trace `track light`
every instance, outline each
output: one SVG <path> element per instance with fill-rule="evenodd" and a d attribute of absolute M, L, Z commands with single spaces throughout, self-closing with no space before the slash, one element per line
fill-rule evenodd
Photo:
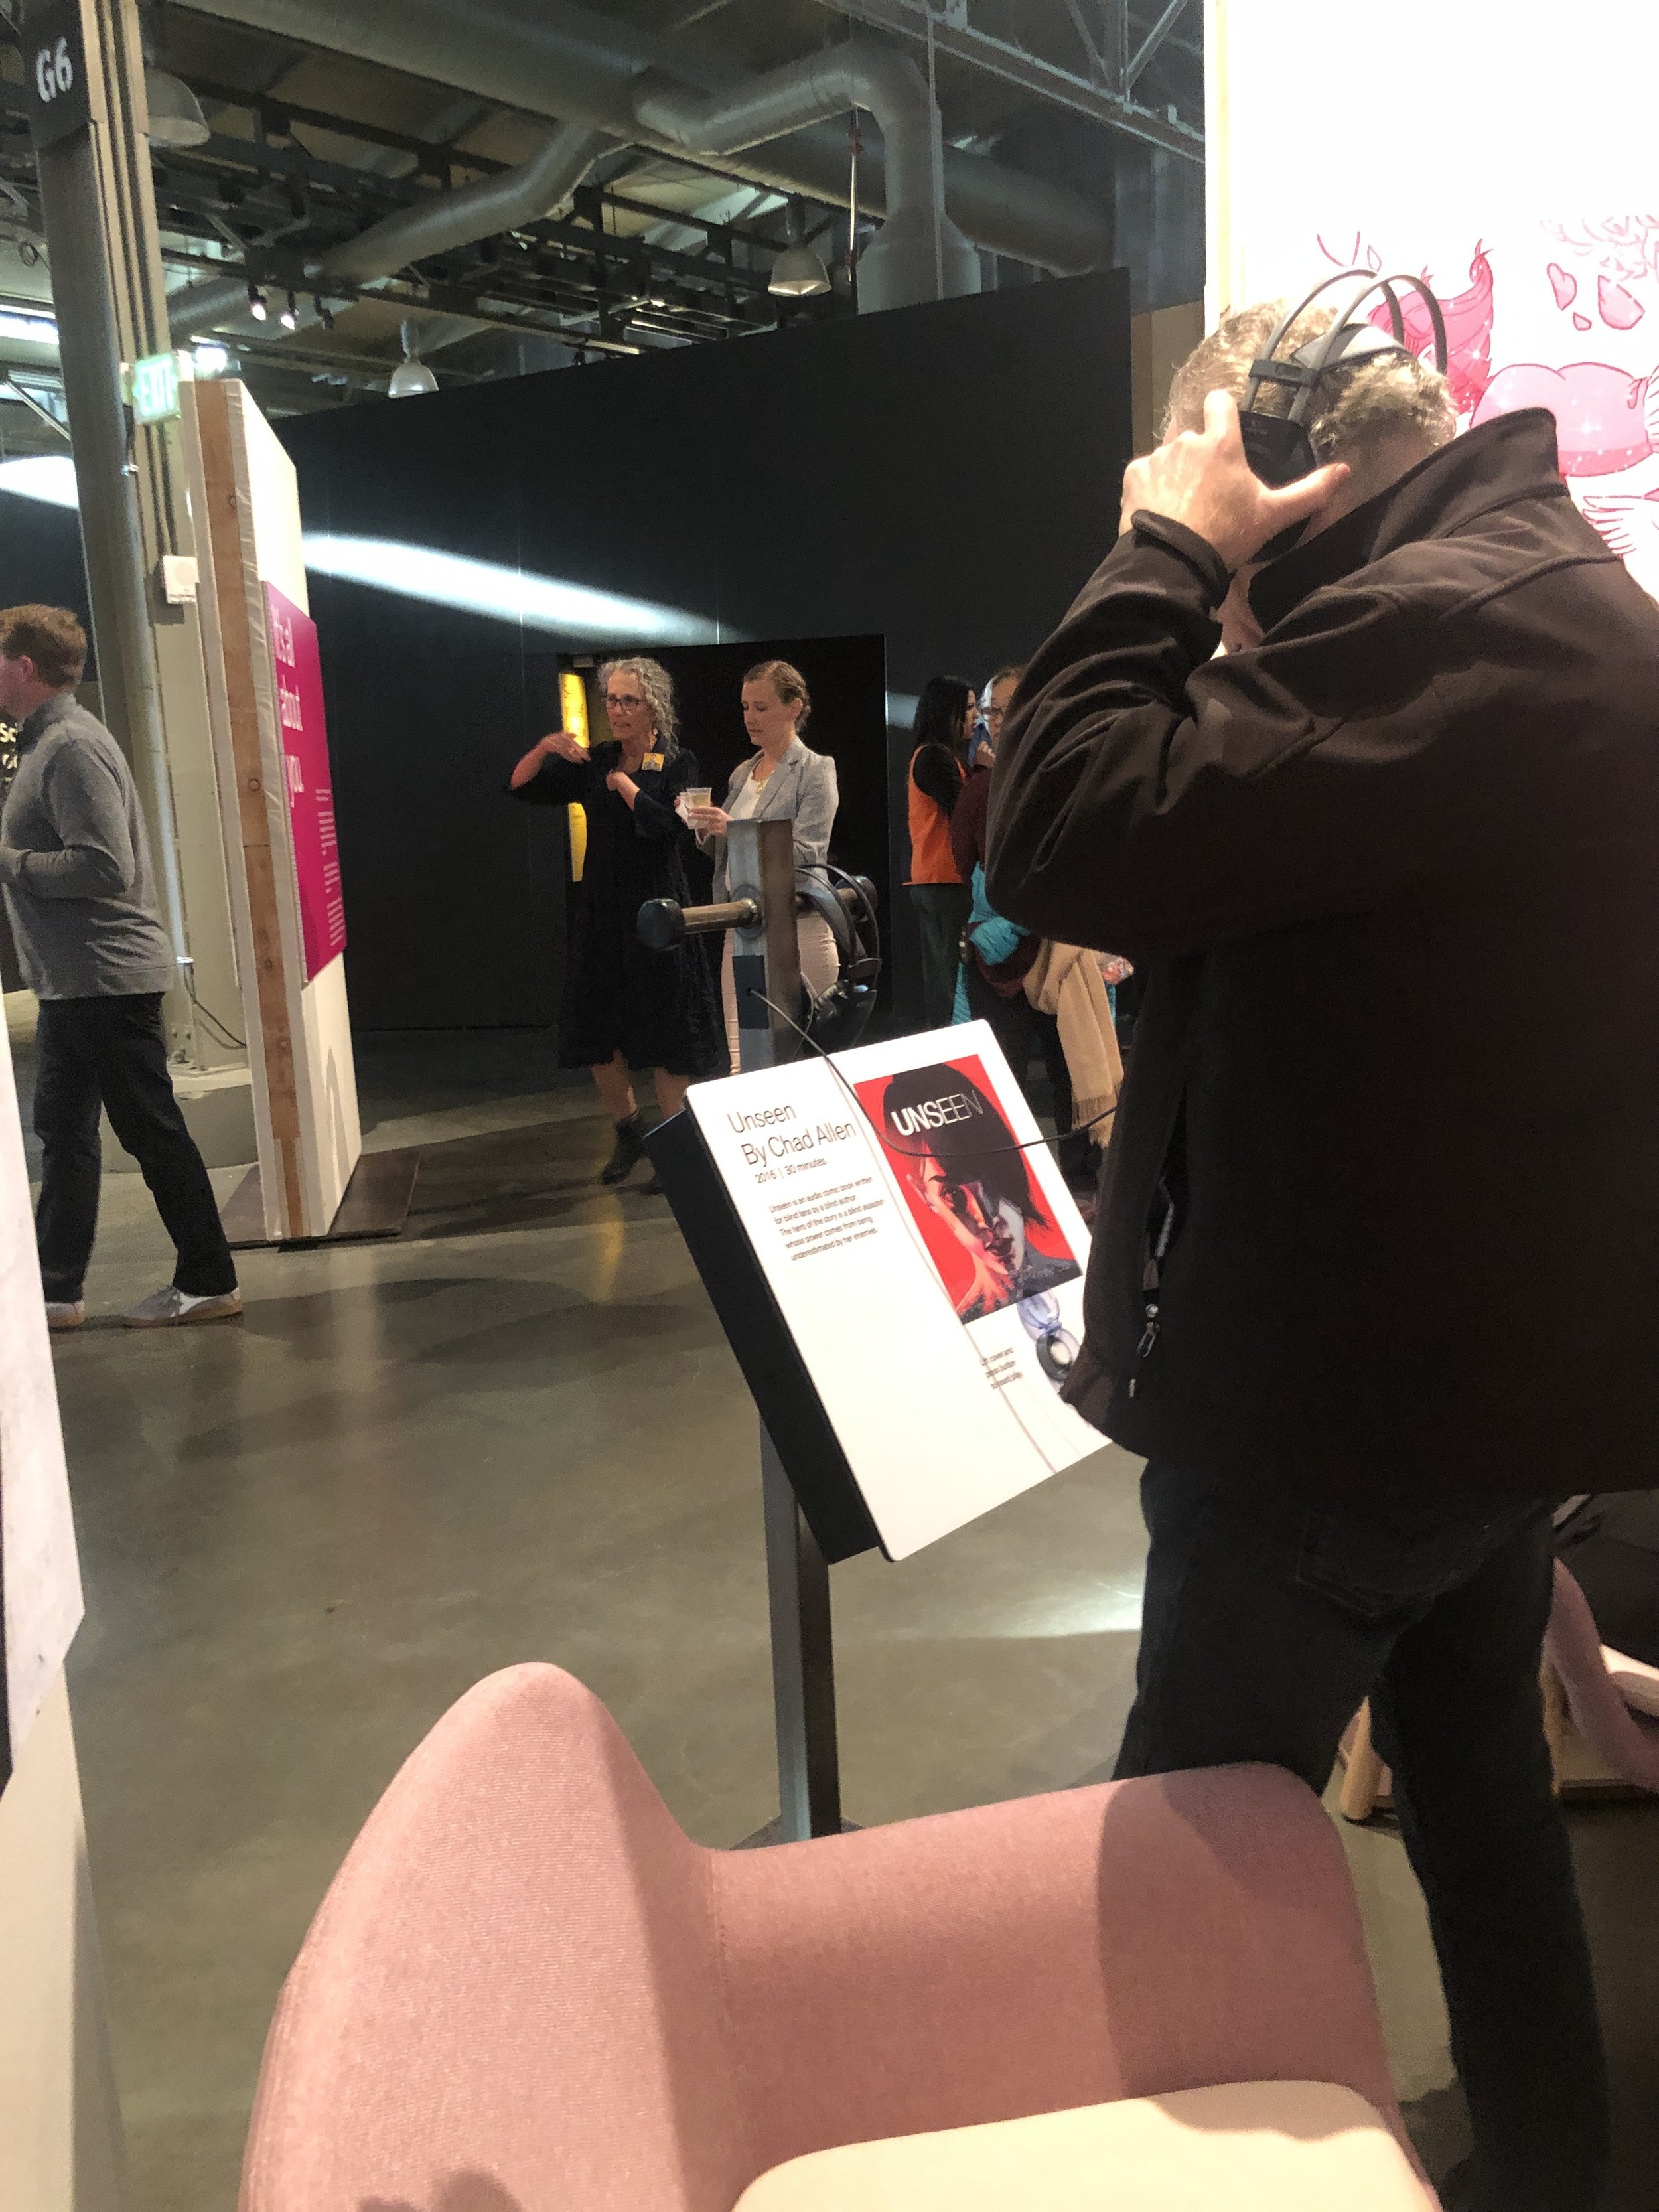
<path fill-rule="evenodd" d="M 313 305 L 319 323 L 325 332 L 331 332 L 335 326 L 335 319 L 331 311 L 326 307 L 320 295 L 313 295 Z"/>
<path fill-rule="evenodd" d="M 253 320 L 262 323 L 267 319 L 268 307 L 264 295 L 257 284 L 251 282 L 248 286 L 248 312 Z"/>
<path fill-rule="evenodd" d="M 291 289 L 287 292 L 285 303 L 280 313 L 279 320 L 283 328 L 291 332 L 296 330 L 298 325 L 298 314 L 295 294 Z"/>

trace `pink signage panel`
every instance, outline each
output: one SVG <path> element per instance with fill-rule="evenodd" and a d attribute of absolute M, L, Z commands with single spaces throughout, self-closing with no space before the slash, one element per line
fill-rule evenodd
<path fill-rule="evenodd" d="M 302 935 L 305 974 L 307 983 L 344 950 L 346 940 L 345 920 L 316 629 L 309 616 L 269 584 L 265 587 Z"/>

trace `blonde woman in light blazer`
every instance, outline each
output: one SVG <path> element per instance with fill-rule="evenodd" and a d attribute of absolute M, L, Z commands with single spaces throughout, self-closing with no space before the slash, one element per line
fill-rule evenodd
<path fill-rule="evenodd" d="M 729 896 L 726 833 L 732 819 L 793 818 L 797 880 L 828 881 L 823 871 L 838 802 L 836 770 L 833 759 L 808 749 L 799 734 L 810 712 L 810 696 L 800 673 L 788 663 L 775 659 L 756 665 L 743 678 L 742 705 L 746 731 L 757 753 L 733 771 L 722 807 L 686 808 L 685 816 L 702 849 L 714 860 L 714 900 L 720 902 Z M 835 939 L 822 916 L 815 914 L 797 918 L 801 977 L 816 997 L 835 982 L 839 964 Z M 731 933 L 726 933 L 722 961 L 722 995 L 731 1070 L 739 1073 L 739 1047 Z"/>

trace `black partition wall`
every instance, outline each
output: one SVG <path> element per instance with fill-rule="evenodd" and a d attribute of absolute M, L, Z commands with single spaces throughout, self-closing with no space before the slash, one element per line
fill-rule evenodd
<path fill-rule="evenodd" d="M 1111 544 L 1130 433 L 1128 280 L 1115 271 L 302 419 L 280 427 L 298 466 L 324 664 L 347 905 L 354 1018 L 362 1026 L 518 1025 L 551 1020 L 560 980 L 565 885 L 562 815 L 512 805 L 500 793 L 510 763 L 548 724 L 550 673 L 561 653 L 763 642 L 807 665 L 813 639 L 883 641 L 892 719 L 933 672 L 983 677 L 1041 640 Z M 914 938 L 903 903 L 905 733 L 888 731 L 885 793 L 901 1015 L 910 1011 Z M 843 790 L 864 820 L 880 805 L 871 748 L 841 762 Z M 699 736 L 696 706 L 684 736 L 713 761 L 732 737 Z"/>
<path fill-rule="evenodd" d="M 0 488 L 0 606 L 37 602 L 69 607 L 89 627 L 90 623 L 78 514 L 75 510 Z"/>

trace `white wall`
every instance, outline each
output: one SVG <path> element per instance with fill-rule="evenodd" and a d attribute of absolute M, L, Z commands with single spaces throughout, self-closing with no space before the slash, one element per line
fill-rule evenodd
<path fill-rule="evenodd" d="M 0 2212 L 117 2212 L 121 2200 L 120 2138 L 63 1660 L 82 1616 L 82 1597 L 52 1363 L 36 1257 L 9 1043 L 0 1040 L 0 1514 L 6 1707 L 13 1771 L 0 1774 Z"/>
<path fill-rule="evenodd" d="M 54 1677 L 0 1804 L 0 2212 L 118 2212 L 125 2199 L 120 2126 L 112 2068 L 99 1948 L 88 1871 L 78 1778 L 66 1690 L 61 1669 Z"/>
<path fill-rule="evenodd" d="M 204 576 L 202 621 L 226 848 L 234 860 L 230 895 L 238 951 L 267 1234 L 276 1239 L 326 1234 L 361 1153 L 362 1143 L 343 959 L 336 958 L 307 984 L 264 591 L 270 584 L 302 609 L 307 605 L 295 471 L 284 450 L 240 383 L 185 389 L 182 443 L 191 471 L 192 503 L 205 510 L 216 492 L 209 484 L 201 423 L 218 423 L 222 404 L 234 487 L 234 532 L 198 532 Z M 258 779 L 274 870 L 275 913 L 251 884 L 242 826 L 242 784 L 233 735 L 233 713 L 251 709 L 257 720 L 261 761 Z M 290 1191 L 271 1107 L 274 1089 L 286 1096 L 290 1059 L 296 1108 L 295 1189 Z M 252 698 L 231 700 L 229 687 L 243 641 L 249 649 Z M 273 945 L 279 945 L 280 1011 L 266 1006 L 261 988 Z"/>
<path fill-rule="evenodd" d="M 290 860 L 282 925 L 296 1074 L 301 1096 L 301 1148 L 309 1234 L 321 1234 L 330 1226 L 361 1152 L 362 1142 L 343 958 L 337 958 L 306 983 L 298 894 Z M 308 611 L 296 475 L 285 450 L 246 392 L 239 389 L 237 413 L 245 442 L 254 562 L 260 587 L 270 584 L 293 603 Z M 280 799 L 282 848 L 291 855 L 274 676 L 267 645 L 254 658 L 267 755 L 267 789 Z M 258 638 L 265 635 L 263 601 L 251 614 Z"/>
<path fill-rule="evenodd" d="M 1209 314 L 1257 299 L 1303 291 L 1351 259 L 1429 276 L 1443 304 L 1463 294 L 1465 419 L 1483 405 L 1551 404 L 1561 422 L 1564 463 L 1574 498 L 1650 591 L 1659 592 L 1659 215 L 1637 212 L 1655 206 L 1651 109 L 1659 76 L 1659 6 L 1652 0 L 1580 0 L 1570 8 L 1525 0 L 1498 12 L 1450 0 L 1393 0 L 1385 10 L 1351 4 L 1309 11 L 1303 0 L 1208 0 Z"/>

